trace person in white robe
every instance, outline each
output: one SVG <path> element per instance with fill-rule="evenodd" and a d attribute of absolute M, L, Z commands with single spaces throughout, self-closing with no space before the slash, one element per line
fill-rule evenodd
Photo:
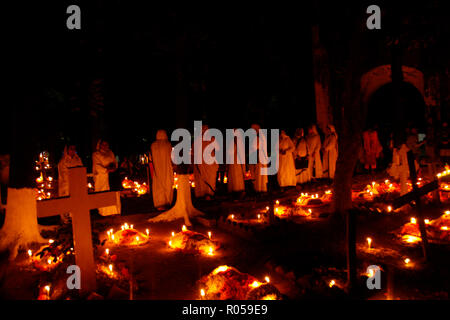
<path fill-rule="evenodd" d="M 214 144 L 217 151 L 219 147 L 216 141 L 213 138 L 212 141 L 202 141 L 202 163 L 193 165 L 193 169 L 195 184 L 195 196 L 198 198 L 204 197 L 209 201 L 213 195 L 214 196 L 216 189 L 216 185 L 217 173 L 219 166 L 216 160 L 211 164 L 207 164 L 203 158 L 203 152 L 210 144 Z M 202 136 L 197 138 L 201 140 L 203 136 L 208 127 L 207 125 L 202 125 Z"/>
<path fill-rule="evenodd" d="M 298 159 L 304 159 L 308 157 L 308 152 L 306 140 L 303 129 L 298 129 L 298 131 L 296 141 L 295 157 Z M 301 168 L 297 169 L 296 167 L 296 173 L 297 183 L 301 183 L 300 184 L 309 182 L 311 180 L 310 171 L 306 166 L 305 168 Z"/>
<path fill-rule="evenodd" d="M 258 124 L 254 124 L 250 127 L 256 131 L 256 139 L 254 139 L 253 143 L 250 147 L 250 153 L 256 153 L 258 160 L 256 164 L 249 164 L 251 174 L 253 181 L 254 190 L 257 192 L 267 192 L 268 175 L 261 174 L 262 167 L 267 167 L 267 164 L 263 164 L 261 161 L 262 159 L 264 163 L 268 163 L 267 146 L 266 139 L 264 135 L 259 135 L 260 126 Z"/>
<path fill-rule="evenodd" d="M 234 192 L 241 192 L 245 191 L 245 184 L 244 180 L 245 170 L 245 155 L 238 153 L 237 143 L 235 137 L 234 146 L 234 159 L 232 164 L 227 164 L 227 176 L 228 178 L 227 189 L 229 193 Z"/>
<path fill-rule="evenodd" d="M 410 175 L 410 172 L 408 160 L 408 156 L 407 155 L 410 150 L 404 142 L 399 149 L 394 149 L 392 166 L 388 169 L 388 173 L 395 178 L 398 178 L 400 181 L 400 195 L 404 195 L 404 194 L 408 193 L 408 179 Z M 419 168 L 419 165 L 417 161 L 414 161 L 416 172 Z"/>
<path fill-rule="evenodd" d="M 80 166 L 84 166 L 80 158 L 77 154 L 75 145 L 66 145 L 64 149 L 63 155 L 58 164 L 58 193 L 59 197 L 69 196 L 69 168 Z M 64 223 L 69 223 L 70 219 L 70 213 L 61 214 L 61 218 Z"/>
<path fill-rule="evenodd" d="M 95 188 L 95 192 L 102 191 L 106 191 L 110 190 L 109 179 L 109 173 L 114 171 L 118 168 L 118 164 L 116 159 L 114 153 L 110 150 L 108 142 L 103 140 L 99 140 L 97 144 L 96 152 L 94 152 L 92 157 L 93 165 L 93 172 Z M 120 213 L 120 207 L 114 206 L 109 206 L 107 207 L 99 208 L 100 215 L 105 216 Z"/>
<path fill-rule="evenodd" d="M 338 155 L 338 137 L 334 125 L 327 125 L 327 135 L 324 141 L 323 150 L 323 172 L 326 173 L 326 176 L 331 179 L 335 179 L 334 178 L 336 167 L 336 163 Z"/>
<path fill-rule="evenodd" d="M 151 159 L 154 169 L 152 179 L 152 190 L 154 206 L 159 210 L 163 210 L 165 206 L 170 206 L 173 199 L 173 192 L 174 176 L 172 162 L 171 158 L 172 146 L 168 139 L 167 134 L 165 130 L 157 130 L 156 139 L 151 145 Z"/>
<path fill-rule="evenodd" d="M 322 164 L 320 152 L 321 148 L 321 141 L 316 126 L 312 125 L 309 129 L 309 131 L 306 139 L 309 156 L 308 168 L 311 177 L 313 177 L 317 179 L 322 178 Z"/>
<path fill-rule="evenodd" d="M 295 147 L 292 141 L 285 131 L 281 129 L 281 133 L 279 141 L 279 167 L 277 175 L 277 179 L 280 186 L 281 187 L 296 186 L 296 181 L 295 168 L 294 157 Z"/>

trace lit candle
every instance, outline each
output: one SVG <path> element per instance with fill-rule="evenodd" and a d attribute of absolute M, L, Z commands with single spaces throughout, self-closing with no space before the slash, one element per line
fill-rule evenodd
<path fill-rule="evenodd" d="M 407 266 L 410 262 L 410 259 L 408 258 L 407 257 L 404 261 Z"/>
<path fill-rule="evenodd" d="M 260 213 L 259 215 L 258 213 L 258 219 L 262 218 L 261 217 Z"/>
<path fill-rule="evenodd" d="M 276 205 L 279 205 L 279 200 L 276 200 Z"/>
<path fill-rule="evenodd" d="M 133 225 L 134 224 L 130 225 L 130 229 L 133 229 Z"/>
<path fill-rule="evenodd" d="M 173 232 L 172 231 L 171 236 L 174 237 L 175 233 Z"/>
<path fill-rule="evenodd" d="M 28 250 L 28 254 L 31 259 L 32 256 L 32 250 Z"/>
<path fill-rule="evenodd" d="M 208 255 L 213 255 L 213 248 L 211 247 L 209 247 L 209 250 Z"/>
<path fill-rule="evenodd" d="M 205 296 L 205 292 L 204 289 L 202 289 L 201 288 L 200 293 L 203 298 Z"/>
<path fill-rule="evenodd" d="M 391 212 L 392 210 L 392 206 L 388 206 L 387 209 L 388 212 Z"/>
<path fill-rule="evenodd" d="M 268 284 L 270 282 L 270 278 L 267 276 L 266 275 L 265 280 Z"/>
<path fill-rule="evenodd" d="M 113 273 L 113 265 L 111 264 L 110 263 L 108 267 L 111 273 L 112 271 Z"/>
<path fill-rule="evenodd" d="M 329 284 L 329 286 L 330 288 L 334 286 L 336 282 L 334 281 L 336 280 L 331 280 Z"/>
<path fill-rule="evenodd" d="M 231 217 L 231 219 L 234 219 L 234 214 L 232 214 Z"/>
<path fill-rule="evenodd" d="M 208 233 L 209 240 L 210 239 L 211 239 L 212 234 L 210 230 Z"/>
<path fill-rule="evenodd" d="M 186 231 L 187 229 L 185 225 L 182 226 L 182 231 Z"/>
<path fill-rule="evenodd" d="M 105 253 L 108 257 L 109 253 L 109 249 L 106 249 L 105 252 Z"/>
<path fill-rule="evenodd" d="M 146 229 L 146 233 L 148 237 L 149 235 L 149 229 Z"/>
<path fill-rule="evenodd" d="M 416 219 L 415 218 L 411 218 L 411 220 L 410 220 L 412 224 L 416 224 Z"/>
<path fill-rule="evenodd" d="M 49 239 L 48 243 L 49 241 L 49 245 L 50 244 L 54 243 L 54 240 L 53 239 Z"/>
<path fill-rule="evenodd" d="M 368 243 L 368 249 L 372 249 L 371 248 L 372 239 L 369 237 L 366 239 Z"/>
<path fill-rule="evenodd" d="M 48 299 L 50 299 L 50 286 L 48 285 L 47 284 L 44 288 L 47 294 Z"/>

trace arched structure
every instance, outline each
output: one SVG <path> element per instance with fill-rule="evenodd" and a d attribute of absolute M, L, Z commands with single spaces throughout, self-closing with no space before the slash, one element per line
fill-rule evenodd
<path fill-rule="evenodd" d="M 372 69 L 364 74 L 361 78 L 360 83 L 362 102 L 365 104 L 367 104 L 371 95 L 375 92 L 381 87 L 391 82 L 392 82 L 391 71 L 391 65 L 383 65 Z M 404 81 L 413 85 L 420 92 L 422 96 L 425 96 L 424 83 L 424 76 L 422 72 L 415 68 L 406 66 L 402 66 L 403 78 Z"/>

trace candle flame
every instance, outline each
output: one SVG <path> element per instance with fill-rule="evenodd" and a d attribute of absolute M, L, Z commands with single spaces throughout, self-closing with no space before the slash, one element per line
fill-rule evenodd
<path fill-rule="evenodd" d="M 113 270 L 113 265 L 111 264 L 110 263 L 108 267 L 110 271 L 111 273 Z"/>
<path fill-rule="evenodd" d="M 223 272 L 227 271 L 229 267 L 225 265 L 224 265 L 217 267 L 213 272 L 214 275 L 220 273 L 218 272 Z"/>
<path fill-rule="evenodd" d="M 250 286 L 254 288 L 259 288 L 257 287 L 261 286 L 261 283 L 255 280 L 254 282 L 249 285 Z"/>
<path fill-rule="evenodd" d="M 202 289 L 201 288 L 200 293 L 203 298 L 205 296 L 205 292 L 204 289 Z"/>
<path fill-rule="evenodd" d="M 186 231 L 187 229 L 185 225 L 182 226 L 182 231 Z"/>
<path fill-rule="evenodd" d="M 212 234 L 210 230 L 208 233 L 209 240 L 210 239 L 211 239 Z"/>
<path fill-rule="evenodd" d="M 267 275 L 265 278 L 265 281 L 268 283 L 270 283 L 270 279 Z"/>
<path fill-rule="evenodd" d="M 32 254 L 32 250 L 28 250 L 28 254 L 31 258 Z"/>
<path fill-rule="evenodd" d="M 335 280 L 331 280 L 329 283 L 329 287 L 331 288 L 332 287 L 336 284 Z"/>

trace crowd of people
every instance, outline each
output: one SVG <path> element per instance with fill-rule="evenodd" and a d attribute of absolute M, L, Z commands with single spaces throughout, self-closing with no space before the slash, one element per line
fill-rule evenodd
<path fill-rule="evenodd" d="M 281 130 L 279 140 L 279 159 L 277 177 L 278 184 L 282 189 L 292 187 L 320 179 L 334 179 L 338 154 L 338 135 L 334 126 L 330 124 L 325 128 L 323 142 L 316 125 L 308 126 L 306 134 L 303 128 L 297 128 L 291 138 L 285 130 Z M 361 153 L 358 158 L 362 166 L 368 173 L 377 169 L 380 158 L 393 156 L 386 171 L 403 186 L 402 193 L 406 192 L 406 181 L 409 176 L 407 153 L 411 150 L 415 155 L 417 170 L 423 155 L 422 149 L 424 149 L 426 159 L 434 161 L 438 158 L 448 161 L 449 143 L 448 131 L 442 130 L 439 134 L 427 131 L 427 139 L 419 140 L 419 135 L 416 128 L 407 129 L 403 139 L 396 139 L 392 133 L 386 146 L 382 147 L 376 126 L 363 132 Z M 172 145 L 165 130 L 157 130 L 156 140 L 152 143 L 148 154 L 153 201 L 156 208 L 162 210 L 170 206 L 173 200 L 174 171 L 177 171 L 171 159 Z M 260 173 L 266 162 L 258 158 L 257 164 L 248 164 L 237 151 L 237 139 L 234 141 L 234 163 L 226 164 L 227 188 L 228 193 L 244 195 L 246 190 L 245 180 L 252 180 L 253 192 L 267 192 L 268 176 Z M 117 170 L 131 174 L 135 168 L 129 157 L 124 157 L 119 167 L 117 159 L 106 141 L 100 140 L 92 157 L 92 170 L 96 192 L 110 190 L 109 175 Z M 209 164 L 205 162 L 191 165 L 195 183 L 195 198 L 211 199 L 216 194 L 219 165 L 216 161 Z M 59 177 L 59 196 L 68 195 L 68 168 L 84 165 L 76 153 L 76 146 L 70 145 L 64 149 L 64 153 L 58 165 Z M 259 144 L 259 140 L 266 138 L 257 134 L 257 138 L 249 149 L 249 153 L 256 152 L 259 157 L 267 155 L 267 149 L 260 153 L 258 148 L 266 143 Z M 109 215 L 121 209 L 114 206 L 98 210 L 101 215 Z M 209 143 L 202 142 L 202 152 L 212 144 L 216 143 L 213 138 Z M 208 129 L 208 125 L 203 125 L 202 134 Z M 251 127 L 258 132 L 259 126 L 255 124 Z M 441 139 L 434 139 L 437 135 Z"/>

